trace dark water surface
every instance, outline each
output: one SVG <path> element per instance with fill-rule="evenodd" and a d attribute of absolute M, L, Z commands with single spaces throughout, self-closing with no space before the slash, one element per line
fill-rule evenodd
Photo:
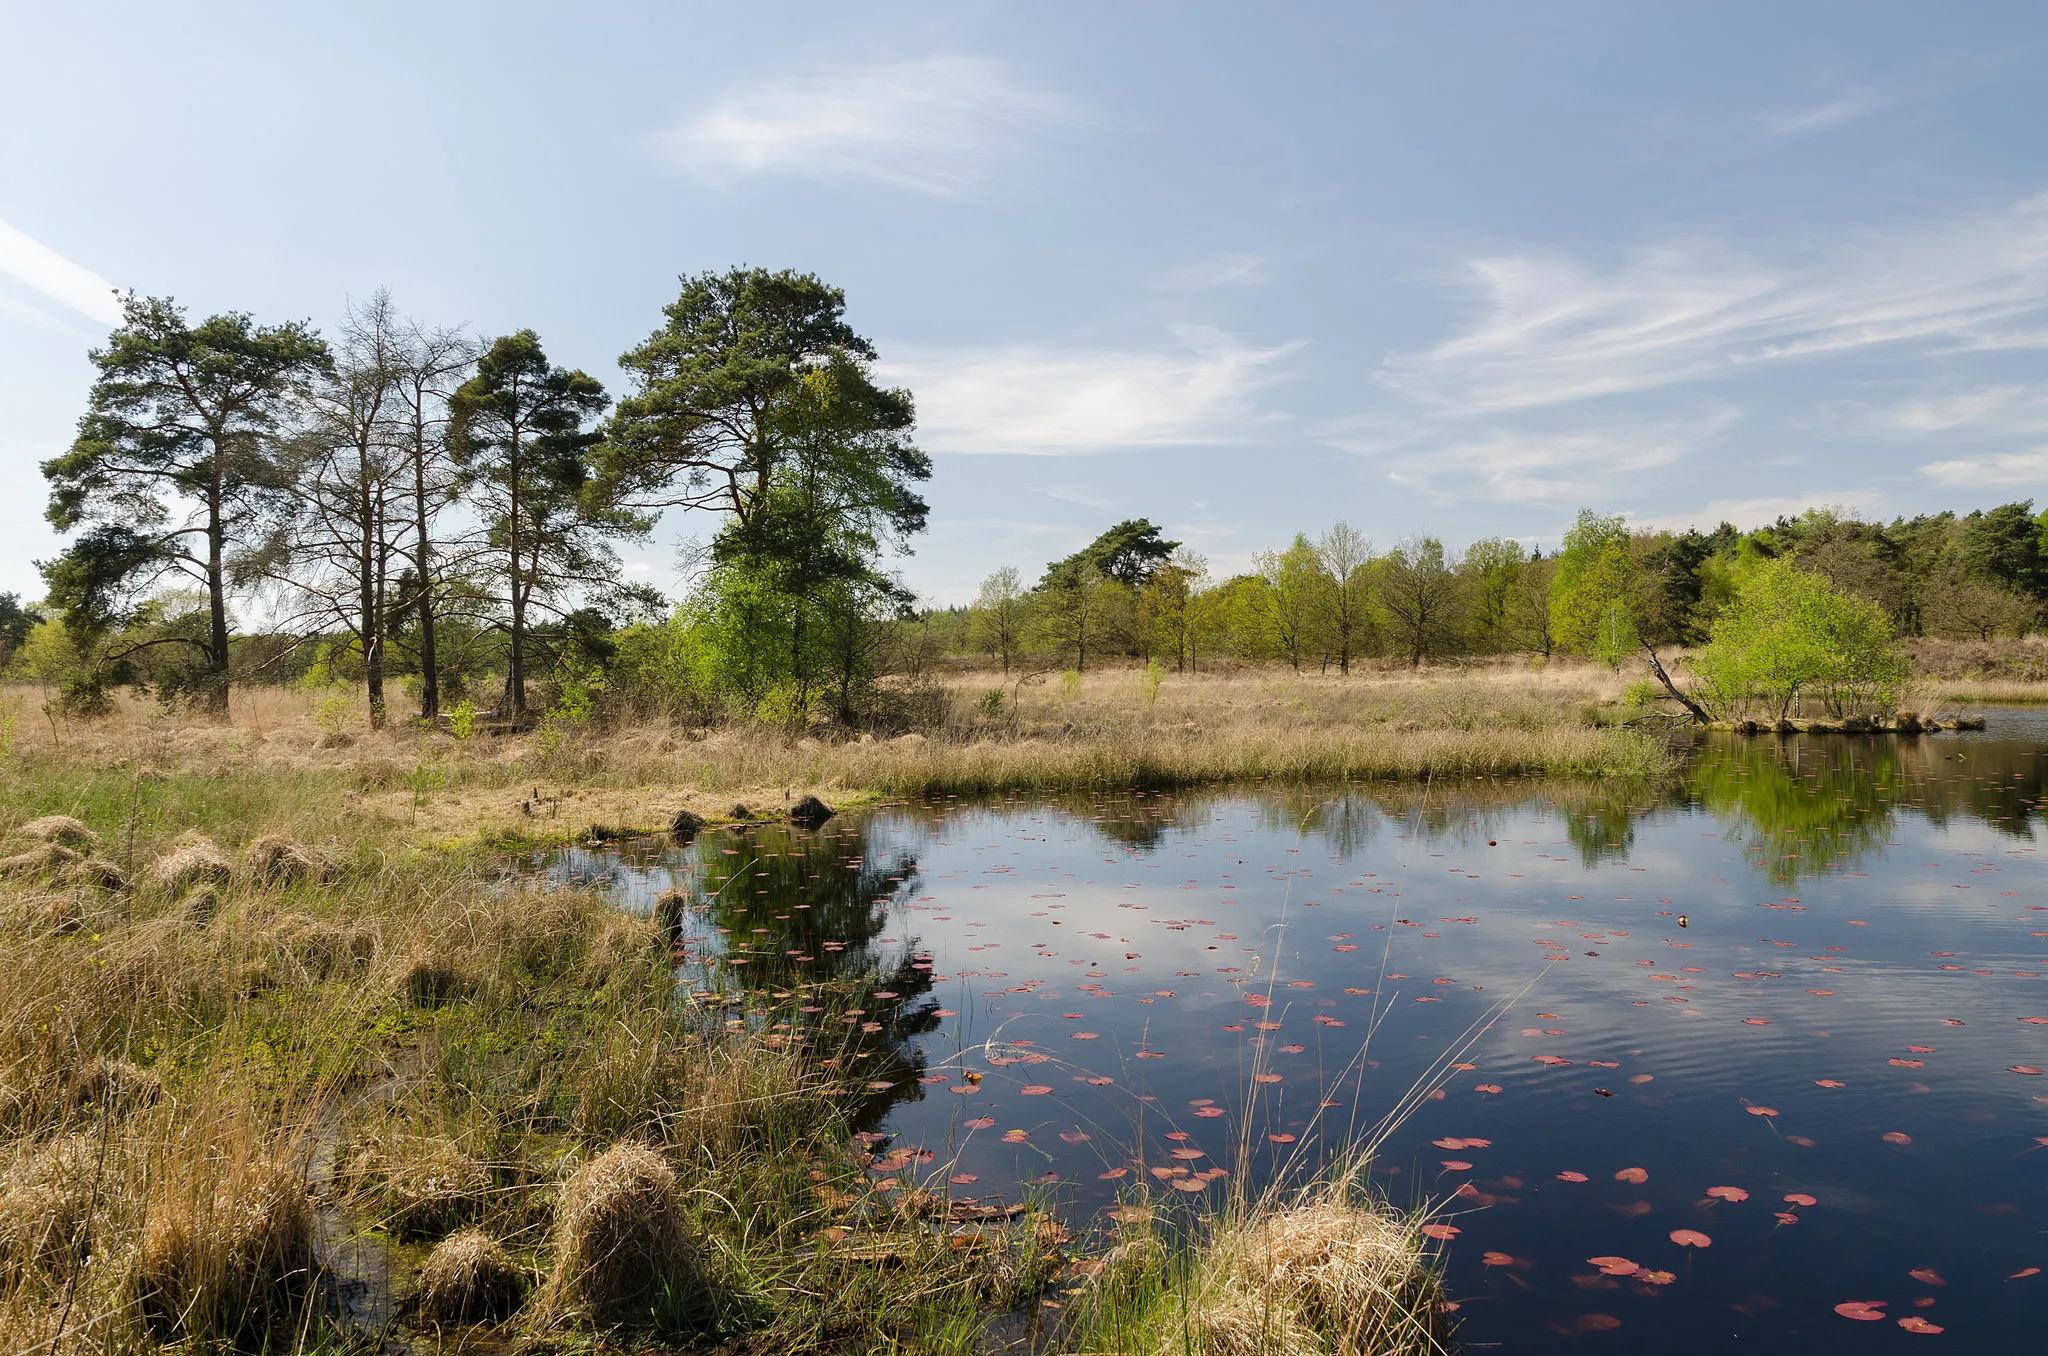
<path fill-rule="evenodd" d="M 551 859 L 557 878 L 600 882 L 641 911 L 672 886 L 689 892 L 687 989 L 736 997 L 729 1015 L 757 1027 L 810 1023 L 804 985 L 849 986 L 865 1000 L 843 1056 L 873 1078 L 861 1120 L 950 1165 L 954 1194 L 996 1199 L 1046 1191 L 1084 1213 L 1142 1184 L 1173 1201 L 1310 1171 L 1405 1108 L 1378 1148 L 1373 1180 L 1396 1202 L 1440 1205 L 1449 1283 L 1471 1348 L 1798 1352 L 1879 1349 L 1936 1335 L 1980 1353 L 2048 1350 L 2048 1270 L 2048 1215 L 2048 867 L 2039 859 L 2048 718 L 1998 711 L 1988 734 L 1907 740 L 1804 737 L 1703 743 L 1682 783 L 1653 791 L 1485 781 L 1438 788 L 1263 790 L 894 806 L 810 833 L 771 826 Z M 1859 1321 L 1835 1306 L 1882 1301 Z"/>

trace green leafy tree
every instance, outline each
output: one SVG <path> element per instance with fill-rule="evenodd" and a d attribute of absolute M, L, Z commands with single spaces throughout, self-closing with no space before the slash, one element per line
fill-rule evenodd
<path fill-rule="evenodd" d="M 1111 629 L 1119 609 L 1121 586 L 1090 562 L 1072 557 L 1052 565 L 1034 593 L 1032 606 L 1040 635 L 1053 650 L 1073 653 L 1075 672 L 1085 672 L 1090 651 L 1098 653 L 1108 645 Z"/>
<path fill-rule="evenodd" d="M 1153 572 L 1139 594 L 1141 621 L 1150 638 L 1150 648 L 1174 655 L 1177 672 L 1194 672 L 1198 650 L 1204 639 L 1205 587 L 1208 581 L 1207 562 L 1197 553 L 1179 550 L 1162 566 Z"/>
<path fill-rule="evenodd" d="M 0 671 L 4 671 L 11 663 L 35 629 L 44 619 L 40 611 L 23 605 L 17 593 L 0 593 Z"/>
<path fill-rule="evenodd" d="M 1550 592 L 1551 623 L 1556 644 L 1565 651 L 1591 655 L 1614 667 L 1638 648 L 1642 589 L 1642 571 L 1630 552 L 1630 535 L 1621 516 L 1603 516 L 1585 508 L 1564 538 Z"/>
<path fill-rule="evenodd" d="M 1157 526 L 1142 518 L 1121 522 L 1108 529 L 1081 551 L 1052 567 L 1056 569 L 1068 565 L 1091 567 L 1101 575 L 1129 589 L 1141 588 L 1154 572 L 1166 564 L 1181 543 L 1163 539 Z"/>
<path fill-rule="evenodd" d="M 1467 579 L 1473 633 L 1480 644 L 1493 653 L 1500 653 L 1513 645 L 1515 613 L 1528 554 L 1519 541 L 1496 537 L 1475 542 L 1465 553 L 1460 569 Z"/>
<path fill-rule="evenodd" d="M 495 340 L 478 361 L 476 373 L 450 396 L 449 447 L 463 470 L 464 484 L 487 524 L 490 544 L 498 556 L 508 622 L 506 704 L 514 720 L 525 717 L 530 613 L 549 608 L 568 590 L 606 586 L 616 578 L 616 562 L 602 538 L 645 530 L 646 522 L 587 494 L 589 475 L 585 454 L 596 435 L 585 427 L 607 405 L 603 386 L 583 372 L 551 365 L 532 329 Z"/>
<path fill-rule="evenodd" d="M 1348 675 L 1352 658 L 1377 649 L 1372 603 L 1372 553 L 1370 541 L 1341 519 L 1315 542 L 1316 559 L 1326 582 L 1319 595 L 1323 613 L 1319 629 L 1326 642 L 1335 648 L 1340 673 Z"/>
<path fill-rule="evenodd" d="M 999 655 L 1004 673 L 1008 673 L 1014 658 L 1022 646 L 1030 618 L 1029 596 L 1016 567 L 1005 566 L 993 572 L 982 581 L 973 613 L 973 633 L 978 644 L 987 652 Z"/>
<path fill-rule="evenodd" d="M 1709 704 L 1731 714 L 1761 704 L 1773 719 L 1783 719 L 1803 697 L 1813 697 L 1835 716 L 1880 714 L 1894 707 L 1908 668 L 1897 646 L 1891 622 L 1880 606 L 1840 590 L 1820 575 L 1799 569 L 1794 562 L 1783 558 L 1761 562 L 1742 580 L 1735 597 L 1715 623 L 1709 642 L 1695 661 Z"/>
<path fill-rule="evenodd" d="M 61 556 L 43 566 L 52 601 L 77 633 L 98 634 L 130 617 L 153 589 L 175 579 L 203 589 L 208 616 L 204 636 L 155 636 L 135 644 L 174 645 L 198 652 L 203 673 L 193 693 L 204 706 L 225 714 L 228 698 L 230 589 L 236 584 L 233 555 L 247 544 L 264 509 L 291 485 L 279 436 L 292 416 L 295 394 L 330 363 L 326 344 L 300 323 L 261 327 L 246 315 L 230 312 L 191 326 L 173 300 L 129 295 L 123 301 L 123 324 L 90 357 L 98 373 L 71 449 L 42 465 L 53 492 L 46 517 L 60 531 L 82 533 Z"/>
<path fill-rule="evenodd" d="M 928 510 L 916 487 L 931 476 L 930 460 L 909 438 L 916 417 L 910 393 L 877 385 L 871 373 L 876 351 L 844 321 L 845 294 L 807 273 L 737 269 L 685 278 L 663 326 L 619 361 L 636 378 L 636 389 L 620 402 L 593 457 L 597 492 L 644 508 L 710 508 L 744 525 L 771 505 L 781 473 L 798 457 L 808 462 L 805 474 L 828 485 L 821 493 L 849 513 L 885 519 L 899 538 L 923 531 Z M 821 429 L 817 373 L 830 373 L 829 429 Z"/>
<path fill-rule="evenodd" d="M 1304 534 L 1297 533 L 1289 548 L 1280 552 L 1258 552 L 1253 563 L 1267 587 L 1259 595 L 1267 610 L 1267 629 L 1278 649 L 1297 673 L 1304 657 L 1317 647 L 1320 622 L 1332 584 L 1313 545 Z"/>
<path fill-rule="evenodd" d="M 1440 540 L 1425 536 L 1410 539 L 1395 548 L 1381 563 L 1377 596 L 1389 619 L 1395 643 L 1407 652 L 1412 666 L 1452 650 L 1457 644 L 1461 620 L 1461 592 L 1457 575 Z"/>

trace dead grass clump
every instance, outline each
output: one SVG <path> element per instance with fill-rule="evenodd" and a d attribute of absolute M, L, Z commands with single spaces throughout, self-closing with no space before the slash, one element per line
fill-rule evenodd
<path fill-rule="evenodd" d="M 458 999 L 470 989 L 472 981 L 466 971 L 449 959 L 430 953 L 414 952 L 402 961 L 392 976 L 392 989 L 401 1000 L 415 1007 L 439 1008 Z"/>
<path fill-rule="evenodd" d="M 85 860 L 81 853 L 63 844 L 55 842 L 43 842 L 20 853 L 0 859 L 0 878 L 28 880 L 48 879 L 65 873 Z"/>
<path fill-rule="evenodd" d="M 27 836 L 46 843 L 56 843 L 81 852 L 89 852 L 98 844 L 98 837 L 75 817 L 62 815 L 49 815 L 35 819 L 22 826 L 20 831 Z"/>
<path fill-rule="evenodd" d="M 323 980 L 367 964 L 375 954 L 377 938 L 373 929 L 359 922 L 336 922 L 316 919 L 302 914 L 281 914 L 261 935 L 279 969 L 294 968 L 312 979 Z"/>
<path fill-rule="evenodd" d="M 462 1324 L 502 1319 L 517 1309 L 526 1291 L 526 1277 L 503 1247 L 482 1232 L 472 1229 L 457 1233 L 437 1244 L 423 1265 L 419 1279 L 418 1303 L 421 1313 L 439 1323 Z"/>
<path fill-rule="evenodd" d="M 293 1313 L 309 1289 L 312 1272 L 313 1211 L 300 1175 L 283 1162 L 260 1160 L 245 1165 L 219 1182 L 209 1199 L 158 1201 L 145 1227 L 136 1265 L 142 1311 L 152 1328 L 162 1335 L 237 1337 L 258 1332 Z"/>
<path fill-rule="evenodd" d="M 1161 1350 L 1184 1353 L 1188 1334 L 1203 1356 L 1273 1356 L 1316 1350 L 1339 1356 L 1404 1356 L 1448 1350 L 1441 1291 L 1413 1222 L 1387 1209 L 1347 1203 L 1332 1196 L 1296 1205 L 1255 1209 L 1247 1219 L 1227 1225 L 1211 1240 L 1199 1262 L 1183 1333 L 1177 1331 Z"/>
<path fill-rule="evenodd" d="M 287 834 L 269 834 L 257 838 L 248 845 L 244 855 L 245 870 L 252 879 L 267 885 L 281 885 L 321 879 L 327 870 L 323 859 Z"/>
<path fill-rule="evenodd" d="M 474 1217 L 485 1201 L 491 1186 L 489 1170 L 452 1140 L 438 1136 L 378 1130 L 358 1140 L 345 1155 L 341 1176 L 353 1198 L 382 1215 L 385 1225 L 401 1240 L 414 1241 L 441 1236 Z"/>
<path fill-rule="evenodd" d="M 162 1081 L 154 1071 L 120 1059 L 100 1058 L 88 1064 L 76 1074 L 69 1087 L 69 1098 L 73 1107 L 84 1110 L 105 1108 L 116 1115 L 155 1104 L 162 1094 Z"/>
<path fill-rule="evenodd" d="M 99 1158 L 90 1138 L 71 1135 L 45 1146 L 0 1178 L 0 1270 L 62 1272 L 71 1263 L 88 1255 L 91 1216 Z"/>
<path fill-rule="evenodd" d="M 551 1302 L 606 1327 L 648 1322 L 657 1304 L 707 1289 L 697 1251 L 686 1236 L 675 1174 L 662 1157 L 644 1143 L 619 1143 L 575 1173 L 565 1185 L 555 1211 L 555 1266 L 550 1295 Z"/>
<path fill-rule="evenodd" d="M 667 953 L 667 942 L 664 930 L 650 919 L 620 912 L 597 924 L 597 930 L 590 942 L 585 967 L 591 981 L 599 985 L 623 969 L 646 968 Z"/>
<path fill-rule="evenodd" d="M 232 879 L 231 865 L 210 840 L 194 835 L 154 862 L 149 867 L 149 880 L 170 895 L 176 897 L 197 886 L 224 886 Z"/>

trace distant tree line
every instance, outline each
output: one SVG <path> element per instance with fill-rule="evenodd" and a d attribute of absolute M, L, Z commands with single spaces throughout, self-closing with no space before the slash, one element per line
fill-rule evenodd
<path fill-rule="evenodd" d="M 701 707 L 769 705 L 793 716 L 827 704 L 843 719 L 870 698 L 887 628 L 912 602 L 883 561 L 924 526 L 929 459 L 913 445 L 911 396 L 875 383 L 873 346 L 845 324 L 843 293 L 804 273 L 738 269 L 686 278 L 658 329 L 621 359 L 632 387 L 616 404 L 595 377 L 552 361 L 531 329 L 489 339 L 408 319 L 384 291 L 351 308 L 331 338 L 300 322 L 269 326 L 234 312 L 195 323 L 170 299 L 127 296 L 121 325 L 91 357 L 98 373 L 72 447 L 44 464 L 51 523 L 71 538 L 63 554 L 42 564 L 48 596 L 35 608 L 0 597 L 0 667 L 57 684 L 69 709 L 90 713 L 122 684 L 218 713 L 238 680 L 361 684 L 374 722 L 387 721 L 395 682 L 425 721 L 464 701 L 525 721 L 536 682 L 546 699 L 621 682 Z M 662 510 L 702 514 L 710 529 L 697 582 L 680 605 L 624 577 L 616 547 L 647 536 Z"/>
<path fill-rule="evenodd" d="M 1551 555 L 1509 538 L 1485 538 L 1456 553 L 1434 536 L 1415 536 L 1380 552 L 1346 522 L 1253 557 L 1251 570 L 1216 579 L 1205 561 L 1144 518 L 1116 524 L 1078 553 L 1049 564 L 1034 582 L 1010 566 L 989 574 L 969 607 L 924 614 L 938 651 L 986 654 L 1007 671 L 1020 665 L 1082 669 L 1112 661 L 1156 662 L 1185 673 L 1209 658 L 1283 662 L 1297 671 L 1348 673 L 1359 660 L 1407 663 L 1512 653 L 1585 655 L 1618 666 L 1647 646 L 1702 646 L 1745 582 L 1769 562 L 1782 562 L 1870 605 L 1895 635 L 1984 640 L 2027 634 L 2048 612 L 2048 517 L 2026 501 L 1961 515 L 1945 512 L 1875 524 L 1820 508 L 1749 533 L 1724 523 L 1712 531 L 1635 530 L 1622 518 L 1584 510 Z"/>

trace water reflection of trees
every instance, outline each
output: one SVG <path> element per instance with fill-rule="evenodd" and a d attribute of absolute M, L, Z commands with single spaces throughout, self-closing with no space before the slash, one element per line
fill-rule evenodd
<path fill-rule="evenodd" d="M 877 824 L 842 822 L 817 833 L 780 825 L 751 826 L 702 838 L 697 904 L 708 921 L 730 933 L 723 949 L 732 979 L 752 995 L 819 1053 L 867 1081 L 890 1086 L 865 1092 L 851 1110 L 857 1123 L 870 1127 L 896 1102 L 920 1099 L 925 1062 L 913 1039 L 938 1028 L 931 963 L 921 960 L 913 937 L 883 943 L 893 904 L 919 887 L 918 860 L 913 851 L 886 844 Z M 803 1013 L 791 995 L 831 996 L 818 1013 Z"/>
<path fill-rule="evenodd" d="M 1917 810 L 1938 828 L 1960 820 L 1978 820 L 2009 836 L 2032 839 L 2032 820 L 2040 811 L 2044 780 L 2043 752 L 2031 745 L 1989 741 L 1804 736 L 1786 739 L 1715 739 L 1699 750 L 1687 778 L 1695 800 L 1725 821 L 1752 863 L 1783 887 L 1843 867 L 1891 840 L 1899 809 Z"/>

